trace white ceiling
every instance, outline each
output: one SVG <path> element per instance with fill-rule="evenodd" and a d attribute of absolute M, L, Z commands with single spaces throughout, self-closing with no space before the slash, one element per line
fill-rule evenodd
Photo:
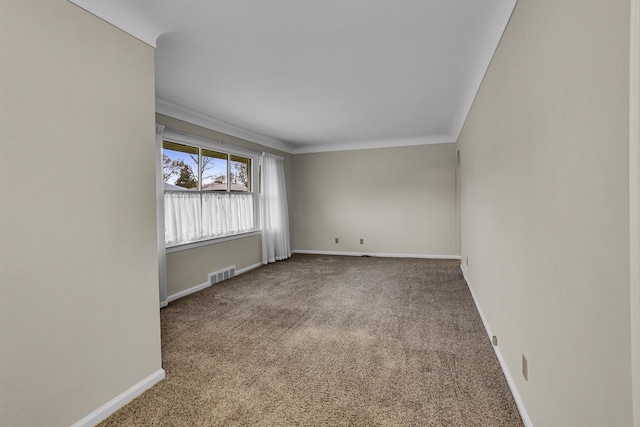
<path fill-rule="evenodd" d="M 69 0 L 156 48 L 156 98 L 159 112 L 293 153 L 448 142 L 456 141 L 488 65 L 517 0 L 270 0 Z"/>

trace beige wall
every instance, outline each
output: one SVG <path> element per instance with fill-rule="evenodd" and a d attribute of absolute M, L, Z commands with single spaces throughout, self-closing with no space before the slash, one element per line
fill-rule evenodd
<path fill-rule="evenodd" d="M 460 137 L 462 202 L 462 257 L 469 257 L 468 277 L 492 332 L 499 337 L 499 346 L 534 426 L 631 426 L 631 402 L 629 278 L 629 154 L 628 150 L 629 106 L 629 1 L 539 0 L 520 0 L 485 78 Z M 521 355 L 525 353 L 529 362 L 529 381 L 521 375 Z"/>
<path fill-rule="evenodd" d="M 0 127 L 3 133 L 0 160 L 0 180 L 3 184 L 0 223 L 0 426 L 60 426 L 73 424 L 140 381 L 161 369 L 156 240 L 154 162 L 154 50 L 64 0 L 0 1 Z"/>
<path fill-rule="evenodd" d="M 295 204 L 293 208 L 294 249 L 301 250 L 434 255 L 456 255 L 455 200 L 455 144 L 438 144 L 420 146 L 332 152 L 295 155 L 293 189 Z M 365 245 L 359 245 L 360 238 L 364 239 Z M 336 236 L 340 239 L 338 244 L 333 243 Z"/>
<path fill-rule="evenodd" d="M 167 254 L 167 271 L 168 295 L 172 295 L 194 286 L 208 282 L 208 274 L 234 265 L 236 266 L 236 271 L 245 268 L 252 266 L 261 262 L 261 237 L 258 235 L 209 245 Z"/>
<path fill-rule="evenodd" d="M 261 262 L 261 236 L 252 236 L 244 238 L 222 242 L 178 252 L 167 253 L 167 287 L 169 296 L 207 282 L 209 273 L 214 272 L 232 265 L 236 265 L 237 270 L 252 266 Z M 266 151 L 281 156 L 285 159 L 285 174 L 290 212 L 292 208 L 293 198 L 291 190 L 292 174 L 292 155 L 251 142 L 224 134 L 160 114 L 156 114 L 156 122 L 169 128 L 260 152 Z"/>

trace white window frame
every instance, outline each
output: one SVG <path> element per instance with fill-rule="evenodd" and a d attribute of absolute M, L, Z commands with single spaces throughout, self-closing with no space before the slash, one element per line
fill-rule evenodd
<path fill-rule="evenodd" d="M 251 189 L 248 193 L 253 195 L 254 201 L 254 222 L 255 226 L 254 230 L 240 233 L 211 238 L 207 238 L 190 242 L 171 245 L 165 245 L 166 253 L 170 253 L 247 237 L 261 234 L 259 183 L 259 165 L 261 153 L 252 150 L 197 136 L 169 129 L 165 129 L 161 135 L 161 140 L 210 150 L 251 159 L 250 188 Z M 159 149 L 160 153 L 158 157 L 162 158 L 163 143 L 160 143 Z M 164 231 L 164 215 L 162 215 L 162 228 Z M 226 192 L 230 194 L 237 193 L 228 189 Z M 162 172 L 162 165 L 160 164 L 160 177 Z M 201 171 L 199 171 L 198 178 L 200 182 Z M 161 195 L 164 199 L 164 188 Z M 203 161 L 199 157 L 199 162 Z M 248 194 L 243 191 L 242 194 Z"/>

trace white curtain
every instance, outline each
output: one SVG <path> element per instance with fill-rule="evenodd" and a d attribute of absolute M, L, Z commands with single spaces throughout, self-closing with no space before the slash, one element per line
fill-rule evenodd
<path fill-rule="evenodd" d="M 255 228 L 254 209 L 254 195 L 247 193 L 202 193 L 202 238 L 212 238 L 224 235 L 240 233 L 250 231 Z"/>
<path fill-rule="evenodd" d="M 263 153 L 261 158 L 262 166 L 262 190 L 261 195 L 262 229 L 262 260 L 263 264 L 291 257 L 288 210 L 284 170 L 284 158 L 267 153 Z"/>
<path fill-rule="evenodd" d="M 165 226 L 165 241 L 167 245 L 182 243 L 199 239 L 201 234 L 201 214 L 200 193 L 178 193 L 166 192 L 164 196 Z"/>
<path fill-rule="evenodd" d="M 164 196 L 165 231 L 165 240 L 167 245 L 173 245 L 251 231 L 255 229 L 254 202 L 254 195 L 250 193 L 210 193 L 166 192 Z"/>
<path fill-rule="evenodd" d="M 164 218 L 164 187 L 162 171 L 162 147 L 163 143 L 162 134 L 164 130 L 164 126 L 156 124 L 156 196 L 157 222 L 158 259 L 159 279 L 159 290 L 160 308 L 165 307 L 168 303 L 168 295 L 167 288 L 165 235 Z"/>

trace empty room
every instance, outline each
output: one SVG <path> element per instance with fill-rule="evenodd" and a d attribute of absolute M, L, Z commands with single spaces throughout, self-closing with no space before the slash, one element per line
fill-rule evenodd
<path fill-rule="evenodd" d="M 0 158 L 3 199 L 0 215 L 0 426 L 207 426 L 258 425 L 640 427 L 640 0 L 400 0 L 296 1 L 2 0 L 0 4 L 0 123 L 5 133 Z"/>

